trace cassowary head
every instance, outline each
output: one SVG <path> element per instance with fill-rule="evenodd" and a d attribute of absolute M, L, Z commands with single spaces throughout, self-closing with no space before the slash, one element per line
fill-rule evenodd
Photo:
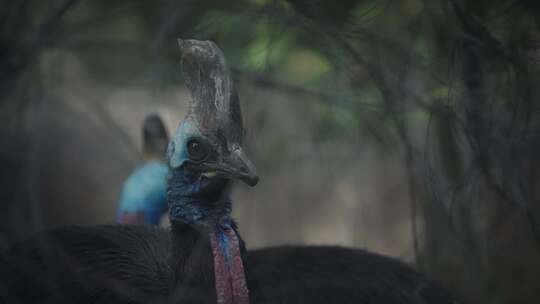
<path fill-rule="evenodd" d="M 146 159 L 147 158 L 153 159 L 151 158 L 163 159 L 165 156 L 169 139 L 168 133 L 166 128 L 164 124 L 159 115 L 155 114 L 149 114 L 145 119 L 143 125 L 142 133 L 143 137 L 143 148 Z"/>
<path fill-rule="evenodd" d="M 180 124 L 169 146 L 168 157 L 172 175 L 169 186 L 169 196 L 173 195 L 178 199 L 185 201 L 196 199 L 200 201 L 212 201 L 219 200 L 223 190 L 231 179 L 239 179 L 252 186 L 259 182 L 254 166 L 245 154 L 243 145 L 245 132 L 243 126 L 239 101 L 223 54 L 214 43 L 209 41 L 179 40 L 179 44 L 182 56 L 183 75 L 187 86 L 191 93 L 191 99 L 187 116 Z"/>

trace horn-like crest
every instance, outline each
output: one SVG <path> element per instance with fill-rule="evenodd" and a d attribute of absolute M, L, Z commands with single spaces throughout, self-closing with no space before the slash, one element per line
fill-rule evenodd
<path fill-rule="evenodd" d="M 186 40 L 177 39 L 182 55 L 183 75 L 187 86 L 191 93 L 192 100 L 191 100 L 187 119 L 192 119 L 201 130 L 215 132 L 225 132 L 228 139 L 235 139 L 240 142 L 244 133 L 239 101 L 223 53 L 216 44 L 210 41 Z"/>

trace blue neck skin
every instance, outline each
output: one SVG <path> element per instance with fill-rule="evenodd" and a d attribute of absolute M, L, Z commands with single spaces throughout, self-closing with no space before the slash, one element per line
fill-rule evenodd
<path fill-rule="evenodd" d="M 168 188 L 167 192 L 171 224 L 175 225 L 179 223 L 183 223 L 198 229 L 202 228 L 208 232 L 215 234 L 219 249 L 229 267 L 231 266 L 231 244 L 230 240 L 225 231 L 236 228 L 230 216 L 232 207 L 232 202 L 230 194 L 230 182 L 224 179 L 214 178 L 211 180 L 194 173 L 183 164 L 180 168 L 172 169 L 169 177 Z"/>
<path fill-rule="evenodd" d="M 182 222 L 192 226 L 199 225 L 218 228 L 225 227 L 230 227 L 231 223 L 230 215 L 232 207 L 232 202 L 230 196 L 230 184 L 228 180 L 215 178 L 211 180 L 192 172 L 186 167 L 190 164 L 183 164 L 181 167 L 171 170 L 168 186 L 167 196 L 171 222 Z"/>

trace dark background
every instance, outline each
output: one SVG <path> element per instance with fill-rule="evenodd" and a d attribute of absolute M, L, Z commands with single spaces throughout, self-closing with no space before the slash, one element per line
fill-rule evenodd
<path fill-rule="evenodd" d="M 348 1 L 294 0 L 210 1 L 0 0 L 0 249 L 39 230 L 69 224 L 113 223 L 121 182 L 141 160 L 141 123 L 146 113 L 159 112 L 172 133 L 185 113 L 188 96 L 181 77 L 176 38 L 213 39 L 223 50 L 232 69 L 242 103 L 250 153 L 261 176 L 261 184 L 251 189 L 239 184 L 235 189 L 235 216 L 250 248 L 286 243 L 335 244 L 365 248 L 401 258 L 441 281 L 446 287 L 469 303 L 536 303 L 540 297 L 540 195 L 539 191 L 540 141 L 539 83 L 540 69 L 540 6 L 537 1 L 381 0 Z"/>

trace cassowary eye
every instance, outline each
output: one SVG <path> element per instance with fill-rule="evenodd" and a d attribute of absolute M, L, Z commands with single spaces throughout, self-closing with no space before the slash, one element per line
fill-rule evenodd
<path fill-rule="evenodd" d="M 207 147 L 204 143 L 199 140 L 195 139 L 192 139 L 188 141 L 187 145 L 187 149 L 189 157 L 191 160 L 199 162 L 203 160 L 207 157 L 208 153 L 208 151 Z"/>

